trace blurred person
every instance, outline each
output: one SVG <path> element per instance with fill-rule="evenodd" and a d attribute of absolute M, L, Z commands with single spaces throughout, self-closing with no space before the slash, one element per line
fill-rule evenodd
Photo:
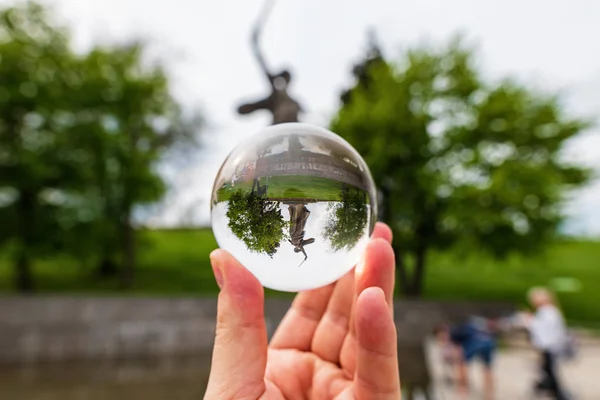
<path fill-rule="evenodd" d="M 204 400 L 243 399 L 270 399 L 313 398 L 318 399 L 401 400 L 396 329 L 393 317 L 393 302 L 395 264 L 391 230 L 385 224 L 377 223 L 361 262 L 350 272 L 333 284 L 317 289 L 299 293 L 268 344 L 264 312 L 264 290 L 259 281 L 225 250 L 217 249 L 211 255 L 211 262 L 216 280 L 220 289 L 217 308 L 217 322 L 210 375 Z"/>
<path fill-rule="evenodd" d="M 541 287 L 533 287 L 528 293 L 528 301 L 536 311 L 534 315 L 530 315 L 527 324 L 530 334 L 532 344 L 538 350 L 540 358 L 539 364 L 540 380 L 536 382 L 534 389 L 538 393 L 543 392 L 547 392 L 553 396 L 556 400 L 564 400 L 568 398 L 566 395 L 558 377 L 557 364 L 560 357 L 568 346 L 568 338 L 566 325 L 562 314 L 557 305 L 553 295 L 549 290 Z"/>
<path fill-rule="evenodd" d="M 450 326 L 446 324 L 441 324 L 434 329 L 434 335 L 440 350 L 442 360 L 441 361 L 443 369 L 444 381 L 448 384 L 453 384 L 456 380 L 456 372 L 458 368 L 458 364 L 462 361 L 462 353 L 459 347 L 454 344 L 450 339 Z"/>
<path fill-rule="evenodd" d="M 458 354 L 457 369 L 457 383 L 459 393 L 465 398 L 469 396 L 470 388 L 468 376 L 468 365 L 477 358 L 483 365 L 483 386 L 484 399 L 491 400 L 494 398 L 494 394 L 495 386 L 493 370 L 493 360 L 496 349 L 496 340 L 494 334 L 494 322 L 488 319 L 472 317 L 468 322 L 452 327 L 448 327 L 448 338 L 455 347 L 456 354 Z"/>

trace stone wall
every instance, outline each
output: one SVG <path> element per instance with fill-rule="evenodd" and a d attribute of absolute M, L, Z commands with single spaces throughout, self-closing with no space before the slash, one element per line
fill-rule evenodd
<path fill-rule="evenodd" d="M 20 298 L 0 298 L 0 363 L 30 363 L 52 361 L 69 361 L 103 359 L 131 359 L 143 357 L 206 354 L 212 346 L 217 299 L 112 298 L 42 297 Z M 448 303 L 400 301 L 394 306 L 400 342 L 407 344 L 420 342 L 436 324 L 445 320 L 458 320 L 472 314 L 491 316 L 506 315 L 512 311 L 512 306 L 504 304 Z M 270 335 L 289 307 L 289 300 L 268 299 L 265 307 Z"/>

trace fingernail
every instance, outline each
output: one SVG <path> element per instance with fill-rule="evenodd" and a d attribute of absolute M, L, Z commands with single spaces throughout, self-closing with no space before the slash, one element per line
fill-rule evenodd
<path fill-rule="evenodd" d="M 211 260 L 211 264 L 215 278 L 216 282 L 220 289 L 224 288 L 223 287 L 223 274 L 221 270 L 221 264 L 219 260 L 211 255 L 210 260 Z"/>
<path fill-rule="evenodd" d="M 386 299 L 385 298 L 385 294 L 382 288 L 375 286 L 374 286 L 367 289 L 373 292 L 373 296 L 378 299 L 378 301 L 385 303 L 387 303 Z"/>

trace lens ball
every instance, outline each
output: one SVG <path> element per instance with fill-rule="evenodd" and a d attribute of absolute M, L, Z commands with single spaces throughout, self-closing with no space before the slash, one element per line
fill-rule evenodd
<path fill-rule="evenodd" d="M 336 134 L 323 128 L 301 123 L 286 123 L 267 127 L 236 147 L 225 160 L 215 180 L 211 200 L 211 219 L 213 232 L 220 247 L 228 251 L 256 276 L 264 287 L 281 291 L 296 292 L 318 288 L 334 282 L 350 271 L 359 260 L 376 222 L 376 201 L 374 184 L 366 163 L 352 146 Z"/>

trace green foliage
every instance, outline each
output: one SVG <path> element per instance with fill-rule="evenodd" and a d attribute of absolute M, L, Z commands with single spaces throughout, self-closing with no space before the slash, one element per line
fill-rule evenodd
<path fill-rule="evenodd" d="M 261 253 L 265 253 L 271 257 L 276 253 L 285 235 L 284 229 L 289 225 L 284 219 L 277 201 L 270 201 L 265 197 L 256 195 L 255 193 L 239 190 L 230 195 L 226 216 L 229 220 L 228 225 L 232 231 L 238 238 L 244 242 L 250 251 Z"/>
<path fill-rule="evenodd" d="M 560 151 L 564 142 L 588 127 L 588 122 L 566 116 L 556 97 L 541 94 L 510 81 L 485 82 L 474 64 L 472 51 L 457 40 L 442 49 L 420 48 L 409 50 L 397 65 L 390 64 L 379 55 L 368 59 L 369 71 L 344 98 L 345 102 L 332 122 L 332 130 L 344 137 L 363 155 L 382 194 L 382 219 L 392 226 L 402 288 L 405 293 L 419 295 L 422 286 L 427 252 L 432 248 L 441 249 L 457 245 L 481 248 L 500 258 L 514 252 L 532 253 L 539 251 L 553 237 L 562 218 L 561 207 L 565 192 L 585 182 L 589 171 L 560 161 Z M 406 266 L 409 259 L 414 261 L 413 269 Z"/>
<path fill-rule="evenodd" d="M 160 199 L 166 190 L 165 184 L 156 169 L 157 164 L 170 148 L 183 142 L 189 145 L 194 144 L 195 121 L 185 119 L 179 106 L 170 95 L 166 75 L 160 67 L 144 68 L 144 49 L 139 43 L 109 48 L 97 48 L 90 52 L 82 62 L 87 77 L 80 102 L 86 105 L 92 119 L 86 129 L 98 133 L 88 144 L 93 148 L 90 164 L 94 172 L 91 182 L 99 201 L 100 211 L 96 226 L 96 240 L 101 237 L 95 252 L 104 255 L 101 266 L 121 263 L 131 272 L 134 260 L 128 259 L 127 254 L 131 252 L 127 237 L 132 233 L 132 215 L 137 206 L 154 202 Z"/>
<path fill-rule="evenodd" d="M 368 218 L 367 195 L 364 191 L 357 189 L 345 187 L 342 191 L 341 198 L 341 202 L 333 203 L 329 210 L 332 214 L 332 218 L 327 221 L 323 233 L 324 238 L 328 239 L 332 250 L 337 251 L 344 249 L 349 249 L 356 245 L 364 232 Z"/>
<path fill-rule="evenodd" d="M 528 307 L 526 293 L 533 286 L 545 286 L 556 290 L 560 305 L 571 322 L 600 329 L 600 309 L 596 306 L 600 300 L 600 282 L 597 278 L 598 274 L 598 260 L 600 256 L 600 242 L 581 240 L 557 240 L 548 246 L 544 254 L 529 256 L 515 254 L 503 259 L 493 258 L 483 252 L 471 250 L 468 256 L 456 251 L 432 252 L 427 272 L 427 286 L 424 292 L 425 297 L 433 299 L 443 300 L 511 302 L 517 306 Z M 573 291 L 563 291 L 557 283 L 564 278 L 576 282 L 578 287 Z"/>
<path fill-rule="evenodd" d="M 0 246 L 11 249 L 16 267 L 17 286 L 26 291 L 34 287 L 29 266 L 35 258 L 49 252 L 64 251 L 81 258 L 95 253 L 116 260 L 123 259 L 130 273 L 135 263 L 133 243 L 132 215 L 138 205 L 157 201 L 165 191 L 165 185 L 155 168 L 165 153 L 179 143 L 191 144 L 196 120 L 187 120 L 169 92 L 166 74 L 159 66 L 149 66 L 144 57 L 144 47 L 138 43 L 93 49 L 87 54 L 76 54 L 70 47 L 68 30 L 55 25 L 48 10 L 32 2 L 0 12 L 0 173 Z"/>
<path fill-rule="evenodd" d="M 0 190 L 6 199 L 0 206 L 0 218 L 2 225 L 0 232 L 0 245 L 10 242 L 17 267 L 17 276 L 22 286 L 30 287 L 32 283 L 27 273 L 30 258 L 61 247 L 68 241 L 68 222 L 77 216 L 78 211 L 75 205 L 79 199 L 76 193 L 84 188 L 88 170 L 83 159 L 77 152 L 76 130 L 72 124 L 66 123 L 68 112 L 61 115 L 61 111 L 68 109 L 71 101 L 65 94 L 73 83 L 77 62 L 69 50 L 64 32 L 48 25 L 45 10 L 34 4 L 29 4 L 23 8 L 0 11 L 0 74 L 2 81 L 0 88 Z"/>

